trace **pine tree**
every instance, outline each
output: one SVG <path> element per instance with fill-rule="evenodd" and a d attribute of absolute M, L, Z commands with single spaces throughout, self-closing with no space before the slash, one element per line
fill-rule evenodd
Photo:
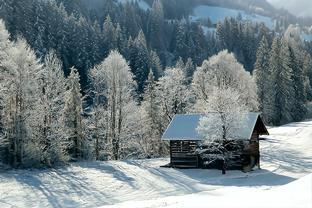
<path fill-rule="evenodd" d="M 160 59 L 159 58 L 156 52 L 155 51 L 151 51 L 150 54 L 150 66 L 152 70 L 153 74 L 154 75 L 156 80 L 158 80 L 163 74 L 163 70 Z"/>
<path fill-rule="evenodd" d="M 311 57 L 308 53 L 304 53 L 303 63 L 303 67 L 304 79 L 304 88 L 305 96 L 309 102 L 310 101 L 312 100 L 312 61 Z"/>
<path fill-rule="evenodd" d="M 141 122 L 143 123 L 143 135 L 142 142 L 143 150 L 144 154 L 149 156 L 151 155 L 155 156 L 159 156 L 163 154 L 162 145 L 160 139 L 162 131 L 162 126 L 160 122 L 160 116 L 159 102 L 157 99 L 156 82 L 152 70 L 150 70 L 143 97 L 143 101 L 141 106 L 142 118 Z"/>
<path fill-rule="evenodd" d="M 291 112 L 292 112 L 292 117 L 294 121 L 301 121 L 305 117 L 307 110 L 305 106 L 306 100 L 304 81 L 304 74 L 303 70 L 302 65 L 296 56 L 295 48 L 291 47 L 289 47 L 290 55 L 291 67 L 293 71 L 293 73 L 291 79 L 294 89 L 294 104 L 293 104 Z M 299 51 L 296 52 L 301 54 Z M 299 50 L 298 47 L 297 50 Z"/>
<path fill-rule="evenodd" d="M 142 30 L 139 33 L 132 46 L 133 48 L 131 53 L 130 54 L 130 66 L 135 77 L 135 81 L 137 82 L 138 86 L 138 92 L 141 93 L 144 91 L 144 84 L 148 76 L 148 72 L 150 64 L 149 61 L 149 55 L 147 47 L 146 42 L 145 36 Z"/>
<path fill-rule="evenodd" d="M 257 52 L 257 59 L 255 64 L 254 67 L 253 75 L 257 86 L 257 91 L 259 102 L 259 109 L 262 113 L 263 111 L 263 105 L 265 94 L 269 89 L 268 88 L 269 70 L 269 58 L 270 60 L 269 45 L 264 35 L 259 45 Z"/>
<path fill-rule="evenodd" d="M 188 58 L 186 64 L 185 62 L 184 71 L 185 75 L 187 79 L 187 82 L 190 83 L 192 79 L 194 73 L 196 69 L 196 68 L 191 58 Z"/>
<path fill-rule="evenodd" d="M 295 103 L 295 97 L 294 84 L 292 81 L 293 75 L 294 77 L 294 72 L 292 66 L 291 54 L 290 47 L 286 41 L 282 39 L 280 53 L 281 63 L 279 71 L 276 72 L 277 76 L 276 85 L 276 95 L 277 115 L 278 123 L 281 124 L 289 122 L 293 120 L 292 111 L 293 107 Z"/>
<path fill-rule="evenodd" d="M 82 96 L 80 92 L 81 90 L 79 81 L 80 81 L 78 70 L 72 67 L 70 75 L 67 80 L 67 90 L 65 94 L 65 105 L 63 117 L 65 123 L 65 127 L 66 137 L 68 143 L 67 148 L 68 153 L 71 158 L 71 160 L 75 160 L 83 158 L 86 150 L 86 147 L 84 143 L 84 127 L 82 115 Z"/>
<path fill-rule="evenodd" d="M 263 112 L 265 120 L 267 123 L 275 125 L 279 122 L 277 99 L 277 81 L 280 70 L 281 63 L 280 52 L 280 40 L 277 36 L 273 41 L 270 52 L 270 56 L 269 63 L 270 67 L 269 72 L 268 83 L 267 81 L 268 88 L 267 92 L 264 94 L 263 107 Z"/>
<path fill-rule="evenodd" d="M 117 45 L 116 44 L 116 36 L 115 32 L 116 32 L 114 25 L 109 15 L 108 15 L 105 20 L 103 27 L 103 34 L 104 42 L 107 48 L 107 52 L 108 51 L 115 49 Z"/>
<path fill-rule="evenodd" d="M 182 58 L 183 57 L 179 57 L 175 65 L 175 67 L 183 70 L 185 66 L 184 62 Z"/>
<path fill-rule="evenodd" d="M 162 2 L 159 0 L 154 0 L 153 3 L 148 22 L 148 38 L 150 42 L 151 48 L 154 48 L 158 52 L 164 49 L 163 33 L 164 23 L 164 14 Z"/>

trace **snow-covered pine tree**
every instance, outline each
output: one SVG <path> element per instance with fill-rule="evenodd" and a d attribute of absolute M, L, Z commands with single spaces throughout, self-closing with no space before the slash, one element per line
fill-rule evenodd
<path fill-rule="evenodd" d="M 141 93 L 144 91 L 144 84 L 147 79 L 149 71 L 149 53 L 147 47 L 145 36 L 142 30 L 141 29 L 137 37 L 134 41 L 135 53 L 134 52 L 130 58 L 130 66 L 135 77 L 135 81 L 137 82 L 138 86 L 138 92 Z"/>
<path fill-rule="evenodd" d="M 304 54 L 303 60 L 303 64 L 304 82 L 304 89 L 305 97 L 306 97 L 308 101 L 312 101 L 312 60 L 310 54 L 309 55 L 306 51 Z"/>
<path fill-rule="evenodd" d="M 278 124 L 282 124 L 284 123 L 291 122 L 293 119 L 292 113 L 293 107 L 295 103 L 295 97 L 294 84 L 292 80 L 294 73 L 292 66 L 292 61 L 290 47 L 288 43 L 288 42 L 283 39 L 282 39 L 281 43 L 281 47 L 279 57 L 280 55 L 281 62 L 280 69 L 278 66 L 279 71 L 274 72 L 277 74 L 276 79 L 276 98 L 277 114 Z"/>
<path fill-rule="evenodd" d="M 259 45 L 257 52 L 257 57 L 256 62 L 254 66 L 253 76 L 256 84 L 257 86 L 257 91 L 259 102 L 259 109 L 262 113 L 263 111 L 263 105 L 265 93 L 269 90 L 268 88 L 268 84 L 267 82 L 269 78 L 269 66 L 270 52 L 268 43 L 264 35 Z"/>
<path fill-rule="evenodd" d="M 155 51 L 151 51 L 150 54 L 150 66 L 154 75 L 155 79 L 158 80 L 163 74 L 163 70 L 160 59 L 156 52 Z"/>
<path fill-rule="evenodd" d="M 269 66 L 270 64 L 269 74 L 267 82 L 268 87 L 266 93 L 264 94 L 263 107 L 263 113 L 266 123 L 276 125 L 278 122 L 278 107 L 276 103 L 277 101 L 277 92 L 276 88 L 277 84 L 277 77 L 279 73 L 280 69 L 281 62 L 280 53 L 280 41 L 279 37 L 275 37 L 273 41 L 270 52 Z"/>
<path fill-rule="evenodd" d="M 185 66 L 184 62 L 182 58 L 183 57 L 179 57 L 175 65 L 175 67 L 183 70 Z"/>
<path fill-rule="evenodd" d="M 115 31 L 116 31 L 113 23 L 112 22 L 111 17 L 108 15 L 105 20 L 103 26 L 103 34 L 104 42 L 107 48 L 107 52 L 108 51 L 115 49 L 116 49 L 116 36 Z"/>
<path fill-rule="evenodd" d="M 78 70 L 73 67 L 69 76 L 67 79 L 67 89 L 65 95 L 65 106 L 63 114 L 63 117 L 65 125 L 64 129 L 65 137 L 67 144 L 66 148 L 71 160 L 75 160 L 79 159 L 84 158 L 85 154 L 87 150 L 86 145 L 84 139 L 84 127 L 82 115 L 82 98 L 80 85 L 79 81 L 80 81 Z"/>
<path fill-rule="evenodd" d="M 187 81 L 189 84 L 192 80 L 192 78 L 196 68 L 191 58 L 188 58 L 186 64 L 185 62 L 184 71 L 185 75 L 187 79 Z"/>
<path fill-rule="evenodd" d="M 164 14 L 162 2 L 160 0 L 157 0 L 153 1 L 152 9 L 148 20 L 148 40 L 149 38 L 151 48 L 157 49 L 156 50 L 157 52 L 163 49 L 165 44 L 164 41 L 163 36 L 164 36 L 163 32 L 164 24 Z"/>
<path fill-rule="evenodd" d="M 143 129 L 141 140 L 141 147 L 143 151 L 144 157 L 153 156 L 159 156 L 163 154 L 162 149 L 162 144 L 160 140 L 161 135 L 162 131 L 162 127 L 160 115 L 159 102 L 157 98 L 156 83 L 152 70 L 150 70 L 147 82 L 146 81 L 145 91 L 143 97 L 143 101 L 141 105 L 141 110 L 142 116 L 141 121 L 143 125 Z"/>
<path fill-rule="evenodd" d="M 294 89 L 294 104 L 292 107 L 292 117 L 294 121 L 300 121 L 305 118 L 307 111 L 305 104 L 307 100 L 307 98 L 305 92 L 305 80 L 303 68 L 303 61 L 299 60 L 298 61 L 298 57 L 296 57 L 296 53 L 301 54 L 303 55 L 301 51 L 299 51 L 299 48 L 289 47 L 290 53 L 290 55 L 291 67 L 293 71 L 293 75 L 292 75 L 291 79 Z"/>

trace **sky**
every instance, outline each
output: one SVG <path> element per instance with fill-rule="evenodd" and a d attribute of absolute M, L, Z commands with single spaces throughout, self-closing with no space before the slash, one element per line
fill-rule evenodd
<path fill-rule="evenodd" d="M 312 0 L 268 0 L 272 5 L 278 8 L 284 8 L 288 10 L 295 15 L 300 16 L 308 16 L 312 17 Z"/>

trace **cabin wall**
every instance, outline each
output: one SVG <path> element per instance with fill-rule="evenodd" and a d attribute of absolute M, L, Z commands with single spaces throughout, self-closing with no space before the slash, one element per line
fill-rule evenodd
<path fill-rule="evenodd" d="M 170 163 L 172 167 L 189 168 L 197 168 L 198 166 L 198 156 L 195 152 L 197 145 L 197 141 L 170 141 Z"/>

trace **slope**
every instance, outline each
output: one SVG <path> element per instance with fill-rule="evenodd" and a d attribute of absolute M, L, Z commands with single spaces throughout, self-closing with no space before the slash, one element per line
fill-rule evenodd
<path fill-rule="evenodd" d="M 261 163 L 262 169 L 247 173 L 243 173 L 239 171 L 229 171 L 224 177 L 219 170 L 187 170 L 160 168 L 159 166 L 167 163 L 169 159 L 137 160 L 101 162 L 82 162 L 58 169 L 34 170 L 12 170 L 0 172 L 0 207 L 94 207 L 122 203 L 127 201 L 150 200 L 153 201 L 140 203 L 157 207 L 170 204 L 174 207 L 176 202 L 181 199 L 176 196 L 189 195 L 182 198 L 182 202 L 189 203 L 193 200 L 207 200 L 210 196 L 209 201 L 231 201 L 244 194 L 251 193 L 256 198 L 251 197 L 250 201 L 259 199 L 259 197 L 267 197 L 271 194 L 278 193 L 283 189 L 291 195 L 287 186 L 283 186 L 312 172 L 312 120 L 269 129 L 271 136 L 261 142 Z M 299 183 L 297 188 L 303 190 L 307 187 L 302 187 Z M 173 196 L 172 200 L 163 197 Z M 128 206 L 130 202 L 120 206 Z M 263 192 L 269 189 L 273 192 Z M 309 184 L 306 180 L 303 184 Z M 306 205 L 304 200 L 302 205 Z"/>

